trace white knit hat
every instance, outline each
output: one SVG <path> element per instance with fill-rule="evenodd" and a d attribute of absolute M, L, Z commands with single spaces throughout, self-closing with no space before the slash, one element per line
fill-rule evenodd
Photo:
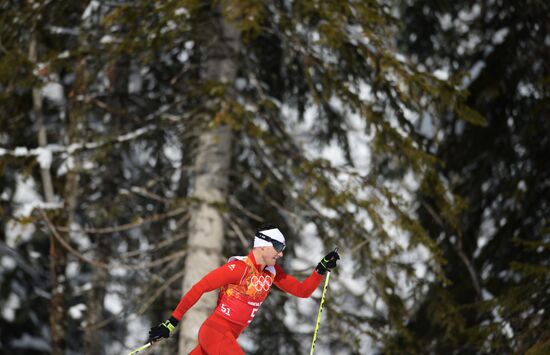
<path fill-rule="evenodd" d="M 263 234 L 284 244 L 286 244 L 285 242 L 285 238 L 282 233 L 278 228 L 273 228 L 269 229 L 263 230 L 258 230 Z M 268 246 L 272 246 L 272 243 L 268 241 L 255 237 L 254 240 L 254 248 L 259 247 Z"/>

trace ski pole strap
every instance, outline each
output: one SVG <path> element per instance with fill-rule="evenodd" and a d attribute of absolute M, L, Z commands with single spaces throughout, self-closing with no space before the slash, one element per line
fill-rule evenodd
<path fill-rule="evenodd" d="M 327 288 L 331 273 L 329 272 L 328 271 L 325 281 L 322 294 L 319 310 L 318 312 L 316 324 L 314 333 L 310 352 L 310 355 L 312 355 L 314 351 L 317 334 L 319 327 L 321 319 L 322 312 L 323 306 L 325 300 L 325 296 Z"/>
<path fill-rule="evenodd" d="M 163 326 L 168 329 L 169 333 L 172 334 L 175 329 L 175 326 L 169 321 L 171 320 L 167 320 L 163 323 L 162 324 Z"/>

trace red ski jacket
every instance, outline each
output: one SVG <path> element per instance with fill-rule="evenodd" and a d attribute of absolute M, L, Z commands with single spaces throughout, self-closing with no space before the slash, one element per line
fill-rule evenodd
<path fill-rule="evenodd" d="M 197 283 L 182 297 L 172 315 L 175 319 L 180 320 L 183 316 L 200 298 L 204 293 L 220 288 L 217 307 L 214 313 L 237 325 L 242 326 L 242 330 L 249 324 L 257 312 L 261 304 L 268 294 L 273 284 L 282 290 L 295 296 L 305 298 L 309 297 L 319 285 L 324 276 L 313 271 L 311 275 L 301 282 L 289 275 L 278 265 L 265 267 L 262 271 L 255 260 L 254 256 L 251 251 L 246 257 L 231 257 L 228 263 L 210 272 Z"/>

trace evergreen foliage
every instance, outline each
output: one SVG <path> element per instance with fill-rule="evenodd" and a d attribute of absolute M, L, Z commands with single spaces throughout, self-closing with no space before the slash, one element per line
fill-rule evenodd
<path fill-rule="evenodd" d="M 456 225 L 445 223 L 436 198 L 422 194 L 418 196 L 421 205 L 433 207 L 419 209 L 422 223 L 439 246 L 447 263 L 443 271 L 450 282 L 446 288 L 434 284 L 410 321 L 408 328 L 414 335 L 414 342 L 408 342 L 417 353 L 524 353 L 534 345 L 533 352 L 548 345 L 549 305 L 548 289 L 550 285 L 548 242 L 548 185 L 550 168 L 546 155 L 549 150 L 548 97 L 548 59 L 547 2 L 531 1 L 518 4 L 495 0 L 478 4 L 464 1 L 414 1 L 401 4 L 401 17 L 404 21 L 401 44 L 427 71 L 444 70 L 451 76 L 464 75 L 462 86 L 469 92 L 468 105 L 487 117 L 486 126 L 481 127 L 459 121 L 456 115 L 447 115 L 441 122 L 442 143 L 435 154 L 441 162 L 437 173 L 447 181 L 448 190 L 460 197 L 465 206 L 456 217 Z M 400 337 L 398 344 L 403 345 L 404 337 Z"/>

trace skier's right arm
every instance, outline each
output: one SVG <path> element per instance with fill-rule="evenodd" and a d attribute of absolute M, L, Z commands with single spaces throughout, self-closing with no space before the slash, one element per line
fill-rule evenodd
<path fill-rule="evenodd" d="M 242 261 L 236 260 L 225 264 L 209 273 L 198 282 L 181 298 L 170 319 L 152 328 L 149 332 L 149 342 L 158 340 L 161 338 L 168 338 L 173 332 L 175 328 L 183 316 L 200 298 L 205 292 L 209 292 L 228 284 L 237 284 L 241 282 L 245 275 L 247 270 L 246 264 Z"/>
<path fill-rule="evenodd" d="M 239 284 L 245 276 L 247 269 L 246 263 L 237 260 L 236 261 L 232 261 L 212 271 L 205 276 L 190 289 L 180 300 L 177 306 L 173 312 L 172 317 L 179 321 L 187 311 L 189 309 L 196 303 L 205 292 L 209 292 L 228 284 Z"/>

